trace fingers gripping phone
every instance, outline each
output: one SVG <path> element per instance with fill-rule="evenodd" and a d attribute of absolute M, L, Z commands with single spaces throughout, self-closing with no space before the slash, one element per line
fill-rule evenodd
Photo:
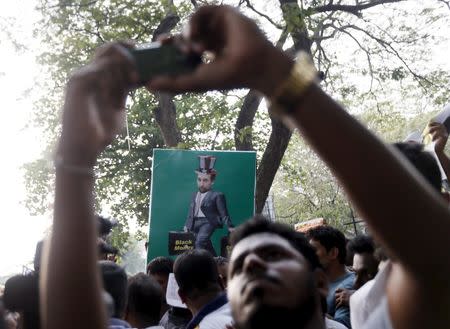
<path fill-rule="evenodd" d="M 139 85 L 142 86 L 152 78 L 159 75 L 168 75 L 173 76 L 192 72 L 202 61 L 199 55 L 183 53 L 175 44 L 162 44 L 159 42 L 154 42 L 149 44 L 130 50 L 135 62 L 139 76 Z"/>

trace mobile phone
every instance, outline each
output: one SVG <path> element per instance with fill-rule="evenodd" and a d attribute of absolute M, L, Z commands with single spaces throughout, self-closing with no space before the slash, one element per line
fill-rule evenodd
<path fill-rule="evenodd" d="M 159 42 L 153 42 L 130 50 L 135 62 L 139 76 L 139 85 L 143 85 L 153 77 L 160 75 L 168 75 L 173 76 L 192 72 L 202 61 L 199 55 L 183 53 L 175 44 L 162 44 Z"/>

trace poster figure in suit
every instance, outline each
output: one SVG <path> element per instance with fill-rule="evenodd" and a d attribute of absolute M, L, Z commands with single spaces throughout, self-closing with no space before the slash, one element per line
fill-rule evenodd
<path fill-rule="evenodd" d="M 213 185 L 216 178 L 217 173 L 214 167 L 217 158 L 213 156 L 198 156 L 199 160 L 199 167 L 195 172 L 197 175 L 197 181 L 198 191 L 193 193 L 191 200 L 187 217 L 184 228 L 185 231 L 194 233 L 195 237 L 195 249 L 205 249 L 209 251 L 215 256 L 217 256 L 210 239 L 216 228 L 221 228 L 226 225 L 230 233 L 233 229 L 233 225 L 227 209 L 225 195 L 221 192 L 212 190 Z"/>

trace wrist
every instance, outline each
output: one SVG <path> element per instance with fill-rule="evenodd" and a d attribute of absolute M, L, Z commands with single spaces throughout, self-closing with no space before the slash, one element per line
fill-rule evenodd
<path fill-rule="evenodd" d="M 55 169 L 57 173 L 59 172 L 61 173 L 73 175 L 80 177 L 83 177 L 91 179 L 95 179 L 96 175 L 95 170 L 90 166 L 77 164 L 72 162 L 70 162 L 60 156 L 56 156 L 54 160 Z"/>
<path fill-rule="evenodd" d="M 270 98 L 268 99 L 270 103 L 270 110 L 274 115 L 282 117 L 292 114 L 295 110 L 305 99 L 314 85 L 316 85 L 318 81 L 318 74 L 311 57 L 306 51 L 300 51 L 297 55 L 295 64 L 293 65 L 287 77 L 282 81 L 279 84 L 273 92 Z"/>
<path fill-rule="evenodd" d="M 271 98 L 275 93 L 278 88 L 289 76 L 292 69 L 294 65 L 294 61 L 286 54 L 282 51 L 274 47 L 268 49 L 267 55 L 264 56 L 265 60 L 263 66 L 262 66 L 265 70 L 262 77 L 259 77 L 259 81 L 261 85 L 257 88 L 268 98 Z"/>
<path fill-rule="evenodd" d="M 77 166 L 87 168 L 94 168 L 96 164 L 97 156 L 77 147 L 65 145 L 60 144 L 56 153 L 55 159 L 62 159 L 63 162 L 69 164 L 73 166 Z"/>

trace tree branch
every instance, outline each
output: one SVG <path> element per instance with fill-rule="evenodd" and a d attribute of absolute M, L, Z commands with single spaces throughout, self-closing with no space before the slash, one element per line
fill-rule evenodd
<path fill-rule="evenodd" d="M 256 186 L 257 186 L 255 198 L 256 208 L 256 213 L 261 213 L 264 207 L 267 196 L 269 192 L 275 176 L 293 132 L 285 126 L 281 121 L 271 118 L 272 130 L 268 143 L 258 167 L 257 173 Z"/>
<path fill-rule="evenodd" d="M 367 0 L 369 1 L 361 2 L 357 1 L 355 5 L 347 5 L 335 4 L 331 1 L 326 5 L 323 6 L 308 8 L 315 13 L 320 13 L 332 11 L 341 11 L 349 13 L 361 18 L 361 11 L 366 9 L 380 5 L 391 3 L 395 3 L 400 2 L 406 0 Z"/>
<path fill-rule="evenodd" d="M 368 49 L 367 49 L 360 43 L 358 39 L 345 29 L 353 26 L 349 25 L 341 27 L 338 27 L 333 25 L 336 29 L 347 35 L 352 39 L 355 41 L 355 42 L 359 47 L 366 55 L 367 60 L 369 68 L 371 79 L 370 87 L 369 92 L 372 91 L 374 76 L 374 72 L 372 63 L 371 59 L 371 55 Z"/>
<path fill-rule="evenodd" d="M 155 119 L 163 136 L 165 144 L 170 147 L 176 147 L 182 140 L 181 133 L 177 124 L 176 115 L 176 108 L 173 99 L 173 95 L 166 93 L 156 93 L 155 95 L 158 100 L 158 107 L 153 109 Z M 155 30 L 152 37 L 152 41 L 154 41 L 162 34 L 168 33 L 177 25 L 180 20 L 180 18 L 174 10 L 173 1 L 169 1 L 167 8 L 167 12 L 166 16 Z"/>
<path fill-rule="evenodd" d="M 391 43 L 387 41 L 375 36 L 366 30 L 354 25 L 348 25 L 348 27 L 356 30 L 362 32 L 382 46 L 388 53 L 392 54 L 399 59 L 408 71 L 424 90 L 426 94 L 428 87 L 424 85 L 423 82 L 424 81 L 431 85 L 435 85 L 434 83 L 425 77 L 415 72 L 409 65 L 406 61 L 394 47 Z M 436 87 L 441 87 L 440 85 Z"/>
<path fill-rule="evenodd" d="M 66 1 L 58 1 L 58 3 L 56 4 L 45 7 L 38 7 L 37 10 L 50 9 L 56 8 L 75 7 L 81 8 L 82 7 L 88 7 L 98 2 L 98 0 L 94 0 L 87 3 L 82 4 L 80 3 L 74 3 Z"/>
<path fill-rule="evenodd" d="M 251 131 L 246 131 L 246 127 L 252 129 L 255 115 L 260 104 L 262 99 L 262 95 L 257 91 L 251 89 L 245 97 L 244 102 L 238 116 L 235 126 L 235 131 L 234 135 L 236 150 L 253 150 L 253 142 L 252 144 L 253 135 Z"/>
<path fill-rule="evenodd" d="M 247 7 L 260 16 L 264 18 L 273 25 L 279 29 L 283 29 L 283 26 L 279 24 L 274 21 L 267 15 L 257 10 L 250 2 L 250 0 L 241 0 L 240 2 L 240 6 L 243 3 L 245 3 Z"/>
<path fill-rule="evenodd" d="M 450 11 L 450 1 L 444 0 L 437 0 L 440 2 L 444 3 L 448 8 Z"/>
<path fill-rule="evenodd" d="M 243 104 L 236 121 L 234 135 L 235 145 L 237 150 L 253 150 L 253 142 L 252 144 L 253 136 L 252 131 L 247 131 L 244 129 L 253 127 L 254 119 L 255 116 L 262 99 L 262 95 L 258 92 L 254 90 L 250 90 L 245 97 Z M 276 44 L 276 47 L 282 49 L 283 46 L 287 38 L 288 34 L 286 30 L 283 30 Z"/>

